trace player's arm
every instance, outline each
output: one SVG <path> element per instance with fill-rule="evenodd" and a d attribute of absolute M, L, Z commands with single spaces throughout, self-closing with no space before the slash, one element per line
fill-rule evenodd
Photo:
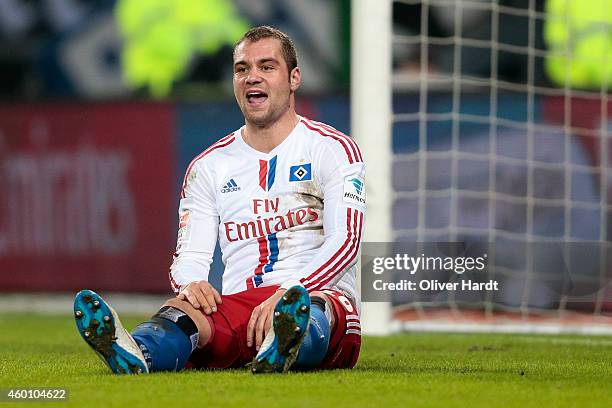
<path fill-rule="evenodd" d="M 187 301 L 196 309 L 200 309 L 208 314 L 216 311 L 216 305 L 221 303 L 221 298 L 218 292 L 208 281 L 208 277 L 218 233 L 219 219 L 215 203 L 212 177 L 201 162 L 195 162 L 188 170 L 184 180 L 179 209 L 179 230 L 177 242 L 177 247 L 170 270 L 170 282 L 178 298 Z"/>
<path fill-rule="evenodd" d="M 357 256 L 360 246 L 366 206 L 365 197 L 365 164 L 360 160 L 356 160 L 354 156 L 348 156 L 342 146 L 335 142 L 326 145 L 318 161 L 319 178 L 324 194 L 324 225 L 325 239 L 324 243 L 310 262 L 280 287 L 286 289 L 298 283 L 302 284 L 310 292 L 322 289 L 331 286 L 341 278 L 357 261 Z"/>

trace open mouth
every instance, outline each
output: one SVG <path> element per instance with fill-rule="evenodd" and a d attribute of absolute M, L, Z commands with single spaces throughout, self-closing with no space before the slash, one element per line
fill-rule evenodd
<path fill-rule="evenodd" d="M 247 100 L 248 103 L 253 106 L 257 106 L 263 104 L 267 99 L 268 95 L 265 93 L 261 91 L 251 91 L 253 92 L 248 92 L 246 96 Z"/>

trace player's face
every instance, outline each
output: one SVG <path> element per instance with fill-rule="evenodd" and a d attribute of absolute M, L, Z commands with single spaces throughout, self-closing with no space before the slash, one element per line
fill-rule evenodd
<path fill-rule="evenodd" d="M 233 83 L 235 96 L 239 106 L 247 122 L 263 127 L 275 122 L 292 107 L 292 94 L 300 85 L 300 70 L 296 68 L 289 74 L 287 65 L 282 55 L 281 44 L 279 40 L 272 38 L 266 38 L 255 42 L 245 41 L 236 47 L 234 54 L 234 70 Z"/>

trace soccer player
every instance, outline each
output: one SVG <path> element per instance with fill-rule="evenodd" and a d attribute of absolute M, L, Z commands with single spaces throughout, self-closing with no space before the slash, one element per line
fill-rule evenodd
<path fill-rule="evenodd" d="M 115 311 L 95 292 L 83 290 L 75 298 L 75 318 L 80 335 L 103 358 L 114 373 L 132 373 L 180 370 L 184 368 L 218 368 L 241 367 L 252 361 L 252 372 L 285 372 L 290 369 L 352 368 L 357 361 L 360 347 L 359 295 L 356 289 L 355 263 L 360 244 L 365 208 L 364 164 L 359 148 L 353 140 L 327 125 L 299 116 L 295 110 L 295 93 L 302 82 L 294 46 L 289 37 L 275 28 L 264 26 L 250 29 L 235 46 L 233 84 L 235 97 L 245 119 L 245 125 L 212 145 L 192 161 L 187 170 L 181 192 L 177 249 L 170 271 L 170 282 L 176 294 L 148 321 L 137 326 L 131 334 L 123 328 Z M 216 240 L 220 241 L 225 267 L 222 296 L 207 280 Z"/>

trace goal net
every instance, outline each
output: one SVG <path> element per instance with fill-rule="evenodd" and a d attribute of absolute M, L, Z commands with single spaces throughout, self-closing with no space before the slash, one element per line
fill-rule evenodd
<path fill-rule="evenodd" d="M 499 290 L 430 290 L 424 286 L 413 290 L 388 290 L 383 299 L 391 302 L 364 303 L 364 332 L 383 333 L 393 329 L 525 332 L 612 333 L 612 276 L 610 174 L 608 133 L 612 105 L 608 100 L 608 54 L 612 65 L 612 42 L 606 1 L 593 1 L 591 13 L 572 5 L 585 2 L 518 0 L 409 0 L 390 2 L 353 1 L 352 89 L 353 133 L 359 139 L 368 164 L 368 216 L 364 253 L 369 242 L 412 243 L 459 243 L 465 248 L 478 246 L 487 259 L 486 271 L 438 276 L 441 284 L 469 279 L 479 282 L 497 282 Z M 420 270 L 413 278 L 430 280 L 436 276 Z M 381 63 L 388 56 L 393 66 Z"/>

